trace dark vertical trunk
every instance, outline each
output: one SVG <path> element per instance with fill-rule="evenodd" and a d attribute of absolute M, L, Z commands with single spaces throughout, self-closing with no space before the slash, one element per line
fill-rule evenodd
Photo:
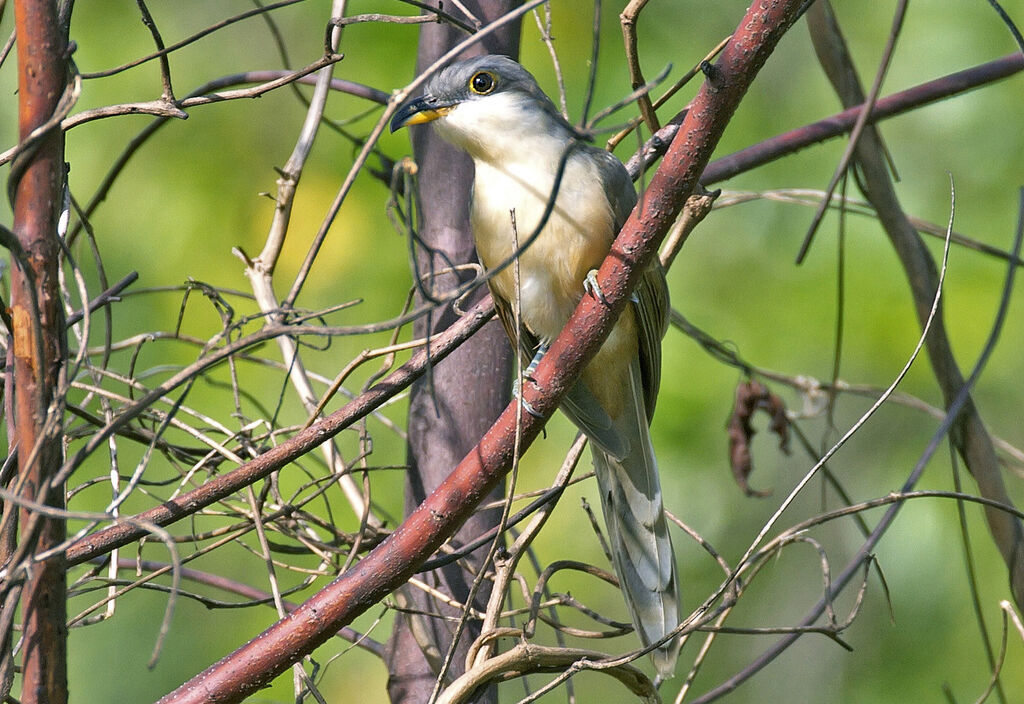
<path fill-rule="evenodd" d="M 511 352 L 500 324 L 490 323 L 413 387 L 409 416 L 409 473 L 406 489 L 406 511 L 416 507 L 475 445 L 507 403 L 510 384 Z M 417 255 L 419 275 L 440 271 L 451 265 L 476 261 L 468 219 L 468 201 L 473 172 L 470 158 L 437 138 L 431 128 L 412 129 L 414 155 L 419 168 L 419 195 L 422 206 L 419 235 L 424 245 Z M 389 648 L 389 692 L 392 703 L 421 703 L 428 700 L 437 676 L 437 662 L 449 650 L 455 623 L 425 616 L 399 616 Z M 423 70 L 467 35 L 447 24 L 429 24 L 422 29 L 416 70 Z M 468 595 L 473 577 L 458 564 L 423 575 L 424 580 L 462 602 Z M 520 24 L 516 22 L 491 35 L 468 51 L 466 56 L 485 52 L 518 56 Z M 410 587 L 403 591 L 409 607 L 421 612 L 458 616 L 458 611 Z M 478 0 L 464 3 L 485 24 L 503 15 L 518 3 L 511 0 Z M 453 539 L 456 545 L 484 532 L 498 521 L 499 511 L 477 512 Z M 416 323 L 415 333 L 418 338 L 448 328 L 455 316 L 449 305 Z M 472 622 L 459 640 L 450 675 L 462 673 L 467 649 L 479 631 Z M 435 292 L 447 291 L 468 279 L 470 273 L 445 274 L 428 279 L 424 285 Z M 425 634 L 438 655 L 428 659 L 420 646 Z M 477 607 L 485 606 L 489 591 L 484 584 L 475 601 Z M 494 691 L 483 693 L 478 701 L 497 701 Z M 471 560 L 475 571 L 485 551 L 481 550 Z M 459 14 L 457 7 L 446 2 L 443 9 Z"/>

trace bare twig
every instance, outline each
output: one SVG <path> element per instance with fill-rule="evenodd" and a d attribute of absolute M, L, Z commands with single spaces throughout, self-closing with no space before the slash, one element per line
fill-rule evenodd
<path fill-rule="evenodd" d="M 174 97 L 169 62 L 162 37 L 146 5 L 144 0 L 136 0 L 137 4 L 142 15 L 143 23 L 150 32 L 152 36 L 158 52 L 162 85 L 162 100 L 167 103 L 173 103 Z"/>
<path fill-rule="evenodd" d="M 222 575 L 188 568 L 181 568 L 180 573 L 181 579 L 191 581 L 235 594 L 249 600 L 252 605 L 268 603 L 273 600 L 273 595 Z M 347 627 L 337 631 L 337 636 L 379 657 L 383 656 L 384 649 L 383 645 L 366 635 Z M 173 568 L 170 564 L 148 560 L 120 559 L 117 565 L 123 569 L 139 569 L 151 572 L 146 577 L 150 579 L 168 572 Z M 288 611 L 294 610 L 297 605 L 291 602 L 283 601 L 284 608 Z"/>
<path fill-rule="evenodd" d="M 554 44 L 554 38 L 552 34 L 552 20 L 550 3 L 545 3 L 544 8 L 544 21 L 540 17 L 539 10 L 534 10 L 533 13 L 542 41 L 548 49 L 554 70 L 558 89 L 560 109 L 563 117 L 567 120 L 569 119 L 565 82 L 560 60 Z"/>
<path fill-rule="evenodd" d="M 827 197 L 823 199 L 817 210 L 796 258 L 798 264 L 802 262 L 809 248 L 814 235 L 826 211 L 836 187 L 852 160 L 861 136 L 879 96 L 884 78 L 888 70 L 905 15 L 908 0 L 900 0 L 895 10 L 892 27 L 872 85 L 866 99 L 862 98 L 862 110 L 851 130 L 847 146 L 826 189 Z M 835 75 L 832 80 L 837 87 L 849 76 Z M 819 52 L 824 50 L 823 42 L 817 42 L 816 47 Z M 836 65 L 830 62 L 829 66 Z"/>
<path fill-rule="evenodd" d="M 685 73 L 653 103 L 652 109 L 656 110 L 663 106 L 671 97 L 696 76 L 701 73 L 701 67 L 714 60 L 732 38 L 729 36 L 722 40 L 700 61 Z M 645 120 L 642 116 L 631 120 L 628 126 L 610 138 L 607 143 L 607 149 L 611 151 L 615 149 L 622 140 L 630 134 Z M 684 112 L 673 118 L 671 122 L 677 125 L 681 122 Z M 660 128 L 651 134 L 662 132 Z"/>
<path fill-rule="evenodd" d="M 906 273 L 919 320 L 923 321 L 928 314 L 927 300 L 938 279 L 934 263 L 916 231 L 903 212 L 887 170 L 880 139 L 873 128 L 864 132 L 855 153 L 857 163 L 862 173 L 862 187 L 868 200 L 872 203 Z M 951 438 L 983 495 L 1001 503 L 1012 504 L 1006 489 L 991 438 L 969 394 L 958 409 Z M 820 30 L 811 33 L 816 45 L 821 42 L 820 61 L 830 62 L 830 79 L 834 81 L 844 104 L 864 102 L 860 85 L 838 26 L 831 17 L 827 2 L 813 7 L 808 16 Z M 1024 604 L 1024 525 L 1001 511 L 987 511 L 986 515 L 993 538 L 1009 570 L 1010 582 L 1017 604 Z M 954 400 L 964 396 L 967 385 L 955 360 L 940 311 L 936 324 L 926 340 L 932 368 L 943 395 L 948 412 L 952 412 Z M 1022 201 L 1018 227 L 1024 228 L 1024 199 Z M 1006 281 L 1012 281 L 1017 266 L 1011 263 Z"/>
<path fill-rule="evenodd" d="M 619 16 L 625 45 L 625 53 L 633 89 L 637 90 L 646 84 L 640 65 L 636 26 L 640 14 L 649 0 L 631 0 Z M 648 92 L 644 92 L 638 95 L 637 100 L 641 116 L 651 134 L 655 133 L 661 128 Z"/>
<path fill-rule="evenodd" d="M 194 491 L 184 494 L 140 514 L 135 518 L 159 525 L 167 525 L 227 496 L 266 476 L 313 449 L 383 403 L 395 393 L 409 384 L 425 371 L 429 363 L 435 363 L 490 319 L 492 309 L 489 299 L 468 312 L 458 324 L 451 327 L 437 342 L 428 354 L 422 350 L 409 361 L 342 408 L 288 440 L 229 473 L 210 480 Z M 68 564 L 77 564 L 139 539 L 146 533 L 122 522 L 79 541 L 67 550 Z M 155 398 L 163 397 L 163 389 L 153 394 Z"/>
<path fill-rule="evenodd" d="M 507 651 L 487 660 L 469 671 L 449 686 L 438 700 L 438 704 L 456 704 L 469 701 L 473 693 L 488 682 L 495 681 L 507 675 L 521 676 L 532 673 L 553 672 L 562 672 L 581 661 L 604 658 L 604 653 L 581 649 L 555 648 L 526 643 L 521 643 Z M 613 677 L 627 687 L 631 693 L 647 704 L 660 703 L 660 699 L 649 678 L 639 669 L 627 664 L 600 670 Z"/>
<path fill-rule="evenodd" d="M 320 69 L 314 93 L 303 124 L 288 162 L 279 172 L 278 187 L 274 217 L 262 251 L 253 261 L 242 255 L 255 297 L 268 322 L 285 323 L 285 316 L 274 293 L 273 274 L 287 235 L 296 190 L 307 158 L 312 148 L 324 111 L 332 77 L 331 66 L 327 65 Z M 281 351 L 283 361 L 289 370 L 289 378 L 307 411 L 313 414 L 318 405 L 318 399 L 299 355 L 296 340 L 289 336 L 278 336 L 276 340 Z M 368 510 L 360 490 L 351 476 L 345 472 L 342 458 L 333 443 L 327 442 L 321 448 L 331 472 L 339 478 L 339 484 L 357 516 L 366 514 L 372 526 L 380 526 L 380 520 Z M 329 51 L 336 56 L 341 36 L 342 23 L 338 22 L 331 34 Z M 332 18 L 343 19 L 346 2 L 336 0 L 332 7 Z"/>
<path fill-rule="evenodd" d="M 404 88 L 394 93 L 387 107 L 372 130 L 355 160 L 319 228 L 288 294 L 284 299 L 284 306 L 289 307 L 293 306 L 308 276 L 329 229 L 363 166 L 377 141 L 394 113 L 409 97 L 422 84 L 435 72 L 467 48 L 481 41 L 487 36 L 501 29 L 506 25 L 517 20 L 524 14 L 542 4 L 546 0 L 530 0 L 458 44 L 442 56 Z"/>
<path fill-rule="evenodd" d="M 508 597 L 508 591 L 514 577 L 516 567 L 541 529 L 545 525 L 555 505 L 553 501 L 541 508 L 508 550 L 508 554 L 496 568 L 495 580 L 480 637 L 471 650 L 467 669 L 475 668 L 492 656 L 494 646 L 491 633 L 497 631 L 502 605 Z M 555 479 L 552 486 L 560 490 L 566 486 L 579 460 L 586 443 L 586 436 L 578 435 Z M 482 647 L 487 643 L 490 647 Z"/>
<path fill-rule="evenodd" d="M 701 181 L 705 185 L 710 185 L 797 151 L 810 145 L 836 137 L 850 130 L 862 111 L 862 105 L 858 104 L 828 118 L 766 140 L 710 163 Z M 1016 53 L 978 66 L 951 74 L 880 99 L 875 107 L 869 122 L 873 123 L 1011 76 L 1024 70 L 1024 55 Z M 679 123 L 670 122 L 649 139 L 641 150 L 625 163 L 634 180 L 665 152 L 679 128 Z"/>
<path fill-rule="evenodd" d="M 588 64 L 588 77 L 581 114 L 580 124 L 585 125 L 589 124 L 588 116 L 596 87 L 599 52 L 600 48 L 601 0 L 594 0 L 591 41 L 591 55 Z"/>
<path fill-rule="evenodd" d="M 970 390 L 991 353 L 1004 321 L 1016 267 L 1011 265 L 1004 286 L 1000 306 L 987 343 L 969 378 L 959 389 L 947 409 L 947 414 L 904 483 L 900 493 L 891 495 L 897 498 L 844 570 L 833 580 L 833 594 L 843 589 L 873 550 L 894 520 L 902 504 L 900 497 L 909 494 L 919 479 L 926 465 L 957 422 L 970 399 Z M 735 675 L 695 700 L 695 704 L 713 701 L 731 691 L 758 672 L 792 644 L 799 634 L 793 634 L 779 641 Z M 1005 521 L 1019 522 L 1021 514 L 1011 504 L 986 497 L 964 497 L 956 495 L 966 501 L 972 501 L 986 506 L 986 516 L 1001 515 Z M 825 599 L 815 605 L 801 623 L 807 625 L 815 622 L 825 608 Z M 1024 235 L 1024 212 L 1022 212 L 1022 225 L 1015 238 L 1013 254 L 1018 256 Z M 937 492 L 915 492 L 914 495 L 932 495 Z M 934 304 L 928 320 L 935 319 Z M 1024 211 L 1024 193 L 1022 193 L 1022 211 Z M 921 339 L 929 339 L 926 332 Z M 949 230 L 953 227 L 951 218 Z"/>
<path fill-rule="evenodd" d="M 249 18 L 300 2 L 305 0 L 282 0 L 272 4 L 255 8 L 213 24 L 186 38 L 167 47 L 162 47 L 157 51 L 112 69 L 82 74 L 83 78 L 92 79 L 112 76 L 148 62 L 152 60 L 164 57 L 215 32 L 231 25 Z"/>
<path fill-rule="evenodd" d="M 231 100 L 257 98 L 275 89 L 293 82 L 302 82 L 310 74 L 341 59 L 341 55 L 327 55 L 305 67 L 293 72 L 276 71 L 270 72 L 254 72 L 232 75 L 204 85 L 197 91 L 175 104 L 162 100 L 114 105 L 83 111 L 61 121 L 61 129 L 65 131 L 94 120 L 123 115 L 150 114 L 162 118 L 186 119 L 189 115 L 181 109 Z M 371 99 L 378 99 L 384 96 L 347 81 L 336 81 L 331 86 L 339 90 L 352 90 Z M 259 81 L 261 85 L 233 91 L 212 92 L 224 86 Z M 12 148 L 0 153 L 0 165 L 9 162 L 15 155 L 18 149 Z M 144 140 L 164 123 L 161 119 L 139 134 Z M 86 216 L 91 215 L 95 206 L 95 199 L 86 209 Z M 100 192 L 105 193 L 105 187 Z"/>

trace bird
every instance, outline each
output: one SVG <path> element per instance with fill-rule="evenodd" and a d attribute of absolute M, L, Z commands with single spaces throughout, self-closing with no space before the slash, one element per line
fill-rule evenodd
<path fill-rule="evenodd" d="M 401 106 L 392 117 L 391 132 L 406 126 L 432 123 L 440 137 L 469 154 L 475 165 L 470 207 L 470 222 L 478 258 L 491 275 L 488 282 L 500 321 L 527 366 L 526 379 L 587 291 L 603 299 L 595 274 L 638 199 L 628 172 L 615 155 L 593 146 L 562 116 L 531 73 L 513 59 L 499 55 L 482 55 L 449 64 L 427 82 L 423 95 Z M 649 427 L 660 383 L 661 342 L 668 325 L 668 292 L 663 269 L 657 261 L 646 268 L 630 301 L 603 344 L 561 403 L 561 409 L 590 440 L 613 564 L 636 632 L 645 647 L 660 643 L 650 654 L 660 680 L 672 676 L 680 645 L 678 638 L 667 638 L 680 623 L 679 582 Z M 518 255 L 518 275 L 508 263 Z"/>

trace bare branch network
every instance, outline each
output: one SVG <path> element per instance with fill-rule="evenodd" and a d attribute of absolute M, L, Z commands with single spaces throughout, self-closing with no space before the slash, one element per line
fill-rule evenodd
<path fill-rule="evenodd" d="M 939 639 L 954 641 L 943 661 L 920 666 L 899 697 L 1011 702 L 1024 683 L 1024 557 L 1020 361 L 1005 349 L 1024 327 L 1012 293 L 1024 229 L 1020 18 L 993 3 L 944 11 L 983 46 L 919 63 L 905 57 L 949 40 L 901 3 L 871 10 L 877 26 L 823 0 L 715 4 L 508 2 L 274 3 L 180 9 L 137 0 L 132 9 L 18 0 L 0 4 L 0 89 L 0 158 L 9 199 L 0 211 L 0 240 L 11 254 L 3 273 L 5 459 L 0 472 L 0 684 L 5 701 L 347 701 L 357 687 L 363 701 L 745 701 L 871 699 L 890 680 L 865 674 Z M 386 135 L 390 116 L 451 58 L 496 48 L 519 54 L 570 121 L 625 162 L 641 197 L 597 275 L 603 297 L 587 296 L 512 400 L 508 352 L 465 228 L 470 172 L 423 136 Z M 683 582 L 684 644 L 676 678 L 658 681 L 629 623 L 609 560 L 582 437 L 551 417 L 630 299 L 641 269 L 656 256 L 668 271 L 674 301 L 654 433 Z M 837 667 L 845 673 L 827 695 L 816 688 Z M 427 479 L 427 464 L 444 462 L 442 477 Z"/>

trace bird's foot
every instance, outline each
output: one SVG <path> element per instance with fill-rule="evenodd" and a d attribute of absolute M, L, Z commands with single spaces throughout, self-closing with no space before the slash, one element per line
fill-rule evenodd
<path fill-rule="evenodd" d="M 584 290 L 595 298 L 604 305 L 607 305 L 607 301 L 597 279 L 597 269 L 591 269 L 586 276 L 583 283 Z"/>
<path fill-rule="evenodd" d="M 515 398 L 519 399 L 524 409 L 531 415 L 539 418 L 543 416 L 533 408 L 521 395 L 522 380 L 533 380 L 532 375 L 536 369 L 544 355 L 548 351 L 549 345 L 546 343 L 541 343 L 536 352 L 533 358 L 522 374 L 521 378 L 516 379 L 513 383 L 512 393 Z"/>
<path fill-rule="evenodd" d="M 524 399 L 521 394 L 521 379 L 517 379 L 513 382 L 512 393 L 513 397 L 519 400 L 519 402 L 524 410 L 531 415 L 537 418 L 543 418 L 542 414 L 536 411 L 531 404 Z"/>
<path fill-rule="evenodd" d="M 541 342 L 534 356 L 529 364 L 523 372 L 523 378 L 528 379 L 532 379 L 532 375 L 535 371 L 541 360 L 547 352 L 549 348 L 549 344 L 546 342 Z"/>

